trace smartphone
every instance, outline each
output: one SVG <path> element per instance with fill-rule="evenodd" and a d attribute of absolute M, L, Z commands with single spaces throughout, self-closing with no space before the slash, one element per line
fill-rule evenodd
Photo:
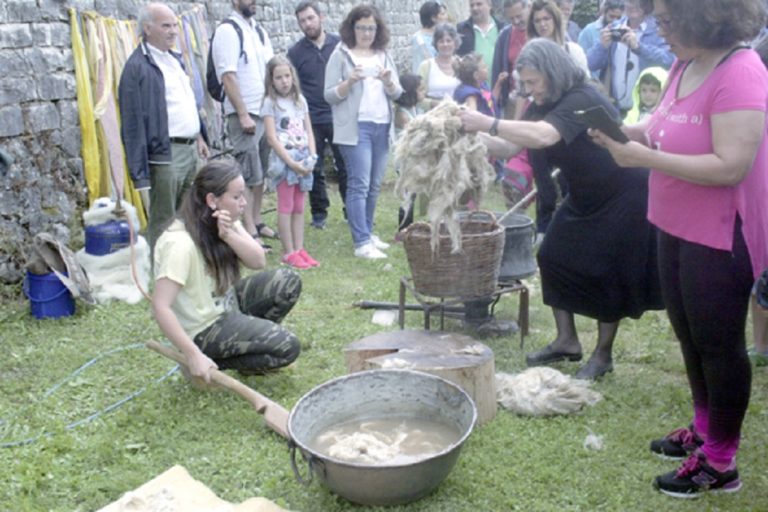
<path fill-rule="evenodd" d="M 597 129 L 604 133 L 614 140 L 623 143 L 629 142 L 629 139 L 623 131 L 621 131 L 619 123 L 611 116 L 606 108 L 602 105 L 599 105 L 583 110 L 574 111 L 574 114 L 585 122 L 590 128 Z"/>
<path fill-rule="evenodd" d="M 378 76 L 379 72 L 379 71 L 378 67 L 374 66 L 370 66 L 368 67 L 363 67 L 362 72 L 362 76 L 365 77 L 374 77 Z"/>

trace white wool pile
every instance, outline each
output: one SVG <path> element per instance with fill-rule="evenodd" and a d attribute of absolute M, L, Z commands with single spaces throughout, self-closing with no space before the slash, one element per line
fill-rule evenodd
<path fill-rule="evenodd" d="M 130 304 L 137 304 L 143 297 L 132 276 L 131 269 L 131 247 L 124 247 L 111 254 L 101 255 L 93 255 L 86 253 L 84 249 L 79 250 L 75 256 L 86 272 L 96 301 L 102 303 L 115 299 L 124 301 Z M 148 244 L 142 236 L 138 235 L 134 246 L 137 277 L 142 288 L 147 291 L 150 279 L 150 252 Z"/>
<path fill-rule="evenodd" d="M 440 224 L 444 223 L 451 238 L 453 253 L 461 250 L 461 236 L 460 227 L 454 213 L 470 191 L 477 203 L 495 178 L 495 172 L 488 160 L 486 147 L 475 134 L 468 134 L 463 131 L 458 116 L 459 106 L 451 100 L 444 100 L 437 107 L 410 121 L 396 143 L 394 154 L 394 161 L 400 172 L 394 189 L 404 208 L 408 208 L 413 194 L 422 195 L 428 199 L 427 215 L 432 228 L 431 246 L 433 251 L 437 249 Z"/>
<path fill-rule="evenodd" d="M 137 303 L 142 299 L 142 295 L 132 276 L 131 265 L 131 247 L 125 247 L 113 253 L 104 255 L 93 255 L 86 253 L 83 248 L 76 253 L 76 258 L 85 270 L 95 298 L 97 302 L 103 303 L 113 299 L 121 300 L 131 304 Z M 124 201 L 122 205 L 134 225 L 135 243 L 133 247 L 136 261 L 136 272 L 139 283 L 144 290 L 148 290 L 151 269 L 150 262 L 150 252 L 148 244 L 144 238 L 137 234 L 139 224 L 135 208 Z M 100 198 L 94 202 L 93 206 L 82 215 L 85 225 L 97 225 L 114 220 L 126 220 L 121 216 L 116 216 L 114 212 L 115 203 L 108 198 Z"/>
<path fill-rule="evenodd" d="M 329 455 L 334 458 L 347 461 L 361 463 L 379 463 L 392 460 L 398 456 L 401 451 L 399 446 L 404 437 L 394 440 L 376 433 L 355 432 L 351 434 L 339 436 L 337 440 L 329 448 Z"/>
<path fill-rule="evenodd" d="M 83 213 L 83 218 L 85 226 L 90 226 L 102 224 L 114 220 L 126 220 L 123 214 L 117 215 L 114 211 L 116 203 L 109 198 L 104 197 L 95 200 L 93 204 L 88 210 Z M 138 233 L 140 226 L 135 207 L 125 201 L 121 201 L 121 206 L 131 220 L 134 232 Z"/>
<path fill-rule="evenodd" d="M 581 410 L 585 405 L 595 405 L 603 396 L 590 388 L 590 381 L 572 378 L 552 368 L 546 367 L 533 367 L 515 375 L 496 373 L 497 401 L 505 408 L 518 414 L 535 416 L 563 415 Z"/>

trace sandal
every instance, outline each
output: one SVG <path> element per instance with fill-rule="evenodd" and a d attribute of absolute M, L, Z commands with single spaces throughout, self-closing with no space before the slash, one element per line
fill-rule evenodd
<path fill-rule="evenodd" d="M 272 248 L 272 246 L 264 242 L 261 238 L 258 233 L 252 235 L 253 239 L 263 248 L 265 252 L 270 252 Z"/>
<path fill-rule="evenodd" d="M 264 238 L 277 239 L 279 238 L 275 230 L 271 228 L 264 223 L 261 223 L 256 225 L 257 236 Z M 267 234 L 263 231 L 267 230 L 271 232 L 271 234 Z"/>

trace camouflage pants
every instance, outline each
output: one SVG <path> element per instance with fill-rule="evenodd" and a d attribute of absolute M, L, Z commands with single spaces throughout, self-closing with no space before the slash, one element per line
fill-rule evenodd
<path fill-rule="evenodd" d="M 301 291 L 301 280 L 297 273 L 288 269 L 281 268 L 255 274 L 241 280 L 235 287 L 238 308 L 225 314 L 209 327 L 198 334 L 193 340 L 204 353 L 216 362 L 220 369 L 233 369 L 257 372 L 274 369 L 290 364 L 299 356 L 300 345 L 296 336 L 279 324 L 297 302 Z"/>

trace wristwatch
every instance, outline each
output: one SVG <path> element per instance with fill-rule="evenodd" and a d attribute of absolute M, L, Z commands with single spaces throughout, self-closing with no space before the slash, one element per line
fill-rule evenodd
<path fill-rule="evenodd" d="M 489 134 L 492 136 L 497 136 L 498 134 L 498 129 L 499 119 L 495 118 L 492 125 L 489 130 Z"/>

